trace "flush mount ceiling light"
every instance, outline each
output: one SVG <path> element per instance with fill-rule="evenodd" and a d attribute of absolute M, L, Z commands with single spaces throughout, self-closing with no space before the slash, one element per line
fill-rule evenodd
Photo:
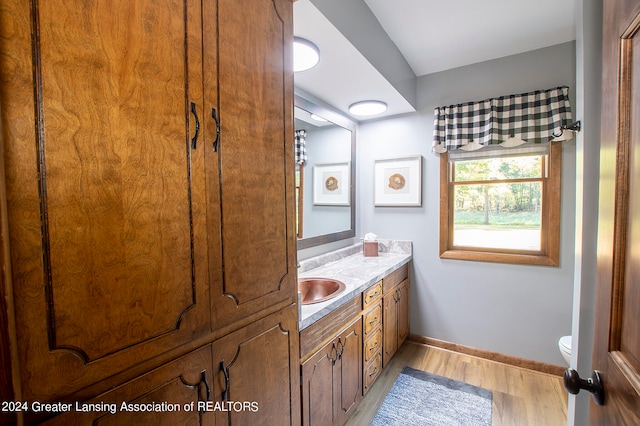
<path fill-rule="evenodd" d="M 379 114 L 387 110 L 387 104 L 381 101 L 368 100 L 354 103 L 349 106 L 349 112 L 354 115 L 367 116 Z"/>
<path fill-rule="evenodd" d="M 294 72 L 304 71 L 314 67 L 319 61 L 319 50 L 316 45 L 308 40 L 298 37 L 294 37 L 294 47 L 293 51 L 294 67 Z"/>

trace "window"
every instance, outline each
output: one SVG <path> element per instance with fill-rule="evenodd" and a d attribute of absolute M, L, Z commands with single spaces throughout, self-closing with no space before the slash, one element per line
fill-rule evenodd
<path fill-rule="evenodd" d="M 456 151 L 441 155 L 440 258 L 555 266 L 559 265 L 559 251 L 561 160 L 562 149 L 559 142 L 552 142 L 547 145 L 538 145 L 532 150 L 504 149 L 487 152 L 480 151 L 460 154 Z"/>

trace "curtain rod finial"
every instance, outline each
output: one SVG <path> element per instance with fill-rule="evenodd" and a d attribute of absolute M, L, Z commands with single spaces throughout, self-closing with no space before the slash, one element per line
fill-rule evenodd
<path fill-rule="evenodd" d="M 577 132 L 580 132 L 581 128 L 581 121 L 579 120 L 575 122 L 564 126 L 561 128 L 564 130 L 569 130 Z"/>

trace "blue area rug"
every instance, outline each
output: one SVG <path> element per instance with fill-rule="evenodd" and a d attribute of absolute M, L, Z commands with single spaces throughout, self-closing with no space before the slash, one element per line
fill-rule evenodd
<path fill-rule="evenodd" d="M 372 425 L 377 426 L 401 425 L 405 426 L 414 425 L 418 426 L 438 425 L 483 426 L 492 424 L 492 392 L 482 388 L 407 367 L 404 367 L 373 420 Z"/>

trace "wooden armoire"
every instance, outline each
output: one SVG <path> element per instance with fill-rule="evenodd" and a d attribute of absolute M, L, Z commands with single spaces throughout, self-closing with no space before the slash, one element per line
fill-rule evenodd
<path fill-rule="evenodd" d="M 93 424 L 296 424 L 300 422 L 293 144 L 292 0 L 30 0 L 3 0 L 0 4 L 0 104 L 2 156 L 0 163 L 0 220 L 2 280 L 0 290 L 0 401 L 18 401 L 0 414 L 0 424 Z M 95 405 L 88 412 L 76 412 L 75 404 L 118 404 L 116 415 Z M 122 403 L 139 405 L 145 412 L 121 410 Z M 197 401 L 227 402 L 225 411 Z M 173 404 L 171 410 L 153 404 Z M 66 403 L 75 407 L 65 413 Z"/>

